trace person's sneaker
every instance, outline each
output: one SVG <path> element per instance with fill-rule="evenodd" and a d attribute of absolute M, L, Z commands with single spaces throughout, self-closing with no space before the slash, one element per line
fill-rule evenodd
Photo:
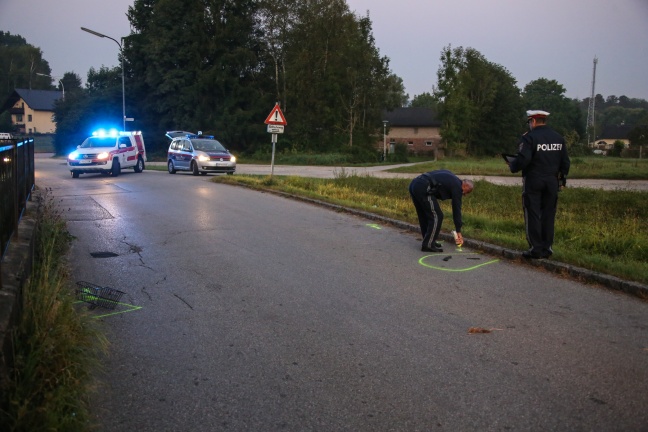
<path fill-rule="evenodd" d="M 443 250 L 442 248 L 433 246 L 434 247 L 429 247 L 423 246 L 421 249 L 421 251 L 428 252 L 443 252 Z"/>
<path fill-rule="evenodd" d="M 438 248 L 442 248 L 442 246 L 443 246 L 441 242 L 435 241 L 433 244 L 434 246 Z"/>

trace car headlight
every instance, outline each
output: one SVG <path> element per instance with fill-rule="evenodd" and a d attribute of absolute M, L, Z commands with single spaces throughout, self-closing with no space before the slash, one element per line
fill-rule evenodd
<path fill-rule="evenodd" d="M 236 158 L 235 156 L 231 156 L 231 162 L 235 163 L 236 162 Z"/>
<path fill-rule="evenodd" d="M 97 155 L 98 160 L 99 159 L 107 159 L 109 157 L 109 153 L 107 152 L 102 152 Z"/>
<path fill-rule="evenodd" d="M 70 153 L 68 157 L 69 160 L 74 160 L 78 159 L 79 155 L 80 154 L 76 151 L 75 151 L 71 153 Z"/>
<path fill-rule="evenodd" d="M 210 157 L 207 155 L 201 154 L 198 156 L 198 160 L 202 162 L 205 162 L 210 160 Z"/>

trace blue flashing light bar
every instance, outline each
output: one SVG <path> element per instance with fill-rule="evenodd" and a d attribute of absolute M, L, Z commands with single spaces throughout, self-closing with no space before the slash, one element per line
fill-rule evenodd
<path fill-rule="evenodd" d="M 104 129 L 99 129 L 93 132 L 92 136 L 103 138 L 104 137 L 116 137 L 120 134 L 119 133 L 116 128 L 113 128 L 107 131 Z"/>

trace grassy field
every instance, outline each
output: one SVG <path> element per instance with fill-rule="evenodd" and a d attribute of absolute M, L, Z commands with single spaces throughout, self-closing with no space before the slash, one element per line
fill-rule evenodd
<path fill-rule="evenodd" d="M 648 180 L 648 159 L 629 159 L 598 156 L 588 156 L 586 157 L 572 157 L 569 178 L 591 179 Z M 389 170 L 393 172 L 410 173 L 426 172 L 437 169 L 447 169 L 457 174 L 466 175 L 520 176 L 520 173 L 512 174 L 500 156 L 495 158 L 475 159 L 445 159 L 434 162 L 425 162 L 415 165 Z"/>
<path fill-rule="evenodd" d="M 567 189 L 560 193 L 557 217 L 553 259 L 625 279 L 648 284 L 648 229 L 645 216 L 648 212 L 648 192 L 606 191 L 590 189 Z M 417 225 L 417 217 L 408 193 L 409 179 L 381 179 L 367 176 L 345 175 L 343 170 L 341 175 L 333 179 L 322 179 L 298 177 L 234 175 L 214 177 L 212 181 L 233 184 L 243 184 L 253 188 L 277 190 L 308 197 L 408 222 Z M 462 230 L 464 237 L 478 240 L 522 251 L 528 249 L 525 237 L 520 188 L 516 186 L 502 186 L 478 180 L 473 193 L 464 198 L 463 209 L 464 226 Z M 445 214 L 443 229 L 447 232 L 453 229 L 450 202 L 440 202 Z M 482 170 L 474 174 L 483 174 Z"/>

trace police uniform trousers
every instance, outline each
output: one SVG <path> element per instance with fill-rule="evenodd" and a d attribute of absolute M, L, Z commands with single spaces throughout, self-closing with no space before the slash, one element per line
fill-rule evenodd
<path fill-rule="evenodd" d="M 410 183 L 409 190 L 411 197 L 417 213 L 420 228 L 423 238 L 422 247 L 432 248 L 434 242 L 438 237 L 441 227 L 443 219 L 443 214 L 436 197 L 430 193 L 430 183 L 429 179 L 423 176 L 419 176 Z"/>
<path fill-rule="evenodd" d="M 528 175 L 523 178 L 523 203 L 526 233 L 526 237 L 530 247 L 530 251 L 533 255 L 547 257 L 553 253 L 552 248 L 554 237 L 554 227 L 558 196 L 559 186 L 557 176 L 536 176 Z"/>

